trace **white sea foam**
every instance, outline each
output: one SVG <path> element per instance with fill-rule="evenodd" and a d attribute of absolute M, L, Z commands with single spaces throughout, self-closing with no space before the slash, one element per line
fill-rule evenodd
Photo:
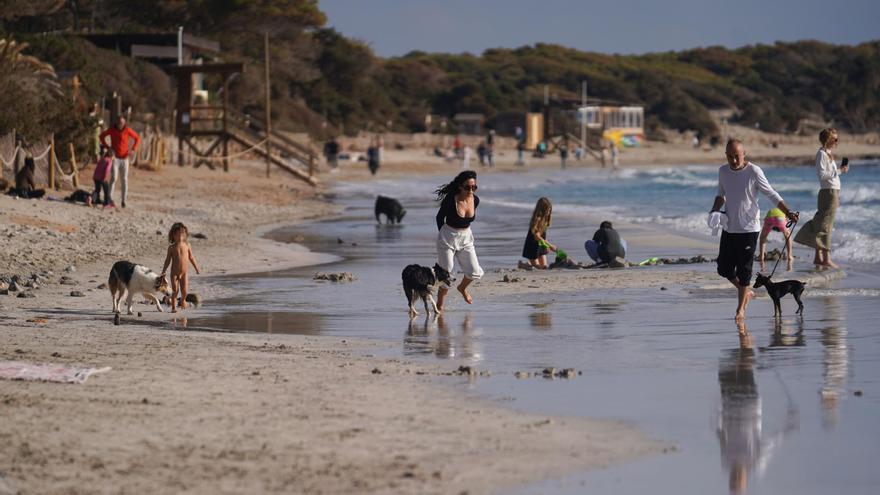
<path fill-rule="evenodd" d="M 808 286 L 808 290 L 805 294 L 809 297 L 824 297 L 828 296 L 847 297 L 880 297 L 880 289 L 852 288 L 854 289 L 813 289 Z"/>

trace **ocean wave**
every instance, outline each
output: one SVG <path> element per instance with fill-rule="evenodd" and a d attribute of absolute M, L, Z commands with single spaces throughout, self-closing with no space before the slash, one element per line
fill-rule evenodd
<path fill-rule="evenodd" d="M 844 297 L 880 297 L 880 289 L 855 288 L 851 289 L 813 289 L 808 287 L 808 291 L 804 294 L 808 297 L 825 297 L 829 296 Z"/>
<path fill-rule="evenodd" d="M 873 263 L 880 261 L 880 240 L 872 236 L 855 231 L 846 229 L 835 229 L 832 244 L 832 250 L 834 258 L 844 259 L 853 261 Z"/>
<path fill-rule="evenodd" d="M 871 263 L 880 262 L 880 239 L 864 233 L 848 228 L 835 228 L 833 240 L 833 250 L 834 258 L 851 261 Z M 664 225 L 678 231 L 710 235 L 711 231 L 706 224 L 706 213 L 696 213 L 677 217 L 655 216 L 629 219 L 635 223 Z M 782 238 L 777 234 L 770 237 L 767 245 L 781 244 Z M 809 219 L 813 215 L 805 215 L 801 218 Z"/>
<path fill-rule="evenodd" d="M 612 215 L 619 216 L 625 209 L 618 207 L 603 207 L 588 205 L 582 205 L 562 203 L 553 203 L 553 215 L 559 214 L 566 215 L 597 215 Z M 532 211 L 535 206 L 535 202 L 522 202 L 491 199 L 481 200 L 481 204 L 510 208 L 527 211 Z"/>

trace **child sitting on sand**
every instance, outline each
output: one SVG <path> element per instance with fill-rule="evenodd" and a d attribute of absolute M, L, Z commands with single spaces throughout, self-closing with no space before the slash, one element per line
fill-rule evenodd
<path fill-rule="evenodd" d="M 552 205 L 549 199 L 545 197 L 541 197 L 537 202 L 532 215 L 528 232 L 524 244 L 522 256 L 528 260 L 528 264 L 520 260 L 518 264 L 519 268 L 536 268 L 545 269 L 548 267 L 546 259 L 546 255 L 548 251 L 557 252 L 557 248 L 546 240 L 547 230 L 551 224 L 552 210 Z"/>
<path fill-rule="evenodd" d="M 164 278 L 170 263 L 171 267 L 171 286 L 172 290 L 171 307 L 171 313 L 177 313 L 176 306 L 179 292 L 181 297 L 180 304 L 181 309 L 187 309 L 186 299 L 188 292 L 188 276 L 187 269 L 190 262 L 195 269 L 197 274 L 200 274 L 200 269 L 192 253 L 191 247 L 187 241 L 188 235 L 188 228 L 182 223 L 178 222 L 172 225 L 168 235 L 170 245 L 161 275 Z"/>

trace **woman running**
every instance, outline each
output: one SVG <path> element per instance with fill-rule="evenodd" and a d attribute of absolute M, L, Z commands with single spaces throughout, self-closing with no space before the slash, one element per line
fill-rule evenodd
<path fill-rule="evenodd" d="M 437 241 L 438 261 L 441 267 L 452 273 L 454 259 L 458 264 L 459 268 L 465 275 L 457 288 L 469 305 L 474 301 L 466 289 L 473 281 L 481 278 L 483 274 L 476 255 L 473 235 L 469 226 L 475 220 L 475 214 L 480 199 L 474 194 L 477 189 L 476 172 L 467 170 L 460 173 L 449 183 L 435 190 L 436 198 L 441 203 L 436 219 L 439 232 Z M 442 310 L 448 288 L 441 286 L 438 290 L 437 307 Z"/>

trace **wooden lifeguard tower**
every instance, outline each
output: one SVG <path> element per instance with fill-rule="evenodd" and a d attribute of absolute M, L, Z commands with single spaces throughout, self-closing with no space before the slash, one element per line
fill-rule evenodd
<path fill-rule="evenodd" d="M 175 125 L 175 133 L 178 138 L 178 165 L 184 166 L 184 150 L 186 146 L 195 154 L 194 167 L 205 165 L 214 170 L 214 160 L 222 160 L 224 172 L 229 170 L 229 142 L 234 141 L 246 150 L 264 158 L 268 166 L 272 164 L 313 185 L 317 183 L 314 173 L 314 166 L 317 156 L 309 147 L 297 142 L 282 134 L 271 130 L 266 133 L 266 127 L 232 111 L 229 107 L 229 83 L 232 77 L 243 72 L 243 63 L 210 63 L 166 66 L 165 70 L 177 79 L 177 95 Z M 212 74 L 219 75 L 222 82 L 222 98 L 220 105 L 214 104 L 194 89 L 194 78 Z M 301 170 L 296 164 L 285 161 L 284 157 L 300 162 L 307 170 Z M 208 140 L 206 147 L 198 140 Z M 277 150 L 279 156 L 272 154 L 272 150 Z M 198 96 L 206 101 L 195 101 Z M 220 157 L 215 155 L 219 147 Z"/>
<path fill-rule="evenodd" d="M 175 133 L 178 138 L 178 165 L 184 166 L 184 145 L 188 146 L 196 156 L 193 166 L 198 167 L 203 164 L 214 170 L 214 165 L 210 158 L 219 145 L 222 151 L 224 171 L 228 171 L 228 143 L 231 138 L 228 125 L 228 90 L 230 78 L 235 74 L 243 72 L 243 63 L 212 63 L 168 66 L 164 69 L 177 79 L 177 95 L 175 125 Z M 194 76 L 205 74 L 220 74 L 222 81 L 222 102 L 220 106 L 212 105 L 208 102 L 194 102 Z M 207 148 L 201 149 L 193 139 L 205 138 L 212 139 Z"/>

